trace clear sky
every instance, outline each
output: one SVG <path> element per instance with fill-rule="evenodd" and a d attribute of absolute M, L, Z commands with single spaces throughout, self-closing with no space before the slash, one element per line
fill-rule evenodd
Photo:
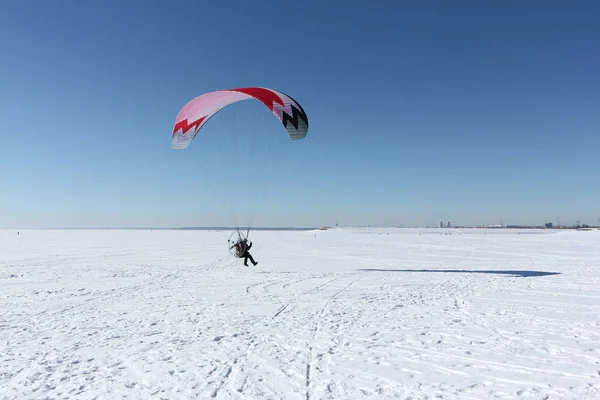
<path fill-rule="evenodd" d="M 159 1 L 149 0 L 65 1 L 4 1 L 0 17 L 0 227 L 147 226 L 210 226 L 231 224 L 231 216 L 220 204 L 231 197 L 253 212 L 252 223 L 259 226 L 382 225 L 435 225 L 441 220 L 462 224 L 563 222 L 595 224 L 600 214 L 600 1 L 441 1 L 419 2 L 385 1 Z M 241 145 L 246 186 L 237 186 L 235 159 L 219 159 L 219 154 L 239 154 L 221 146 L 218 153 L 200 133 L 188 150 L 171 150 L 171 133 L 176 113 L 190 99 L 208 91 L 246 86 L 262 86 L 282 90 L 300 102 L 309 116 L 310 128 L 305 141 L 290 142 L 274 117 L 248 101 L 210 120 L 204 137 L 251 133 L 267 154 L 248 161 Z M 246 202 L 248 185 L 253 191 L 255 210 Z"/>

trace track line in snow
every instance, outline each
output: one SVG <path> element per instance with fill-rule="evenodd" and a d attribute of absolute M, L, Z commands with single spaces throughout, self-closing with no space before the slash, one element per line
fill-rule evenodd
<path fill-rule="evenodd" d="M 310 400 L 311 396 L 311 385 L 312 381 L 311 372 L 312 364 L 315 357 L 312 342 L 313 344 L 319 331 L 320 321 L 329 305 L 332 300 L 336 297 L 342 292 L 360 280 L 365 277 L 360 277 L 354 280 L 337 291 L 331 296 L 327 300 L 325 304 L 321 309 L 316 320 L 315 325 L 312 331 L 312 336 L 308 346 L 309 358 L 306 364 L 306 400 Z M 330 281 L 326 284 L 319 287 L 320 288 L 327 286 L 335 281 L 339 280 L 342 277 L 340 277 Z M 354 276 L 357 274 L 352 274 L 350 275 Z"/>
<path fill-rule="evenodd" d="M 253 284 L 247 286 L 245 290 L 247 294 L 253 294 L 253 292 L 254 288 L 258 287 L 262 287 L 262 288 L 264 292 L 268 292 L 266 288 L 275 285 L 283 280 L 279 279 L 274 279 L 276 280 L 263 281 Z"/>
<path fill-rule="evenodd" d="M 273 316 L 272 318 L 274 319 L 275 318 L 281 314 L 288 306 L 290 304 L 285 304 L 287 305 L 282 306 Z"/>
<path fill-rule="evenodd" d="M 476 363 L 487 364 L 505 368 L 508 369 L 519 369 L 532 372 L 537 372 L 546 375 L 548 374 L 584 380 L 588 380 L 589 376 L 570 373 L 565 371 L 561 371 L 550 369 L 539 368 L 523 366 L 511 363 L 505 363 L 488 360 L 479 359 L 472 357 L 468 357 L 447 353 L 442 353 L 420 348 L 418 352 L 427 353 L 435 357 L 442 358 L 450 358 L 462 360 L 472 363 Z M 415 348 L 399 344 L 394 344 L 394 347 L 404 349 L 404 350 L 414 352 Z"/>

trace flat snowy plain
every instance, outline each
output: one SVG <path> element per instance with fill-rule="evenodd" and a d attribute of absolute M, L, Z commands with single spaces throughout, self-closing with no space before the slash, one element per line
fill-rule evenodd
<path fill-rule="evenodd" d="M 262 231 L 250 233 L 257 267 L 245 267 L 226 252 L 229 231 L 115 230 L 0 231 L 0 399 L 144 399 L 416 399 L 600 399 L 600 231 L 584 232 L 568 231 L 416 229 L 378 229 L 280 232 Z"/>

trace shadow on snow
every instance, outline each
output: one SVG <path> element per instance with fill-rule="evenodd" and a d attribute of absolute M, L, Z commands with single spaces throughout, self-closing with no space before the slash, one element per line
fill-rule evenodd
<path fill-rule="evenodd" d="M 515 277 L 540 277 L 542 276 L 557 275 L 561 273 L 557 272 L 534 271 L 520 270 L 468 270 L 446 269 L 391 269 L 363 268 L 358 271 L 375 272 L 411 272 L 440 273 L 438 272 L 447 273 L 463 273 L 486 274 L 490 274 L 505 275 Z"/>

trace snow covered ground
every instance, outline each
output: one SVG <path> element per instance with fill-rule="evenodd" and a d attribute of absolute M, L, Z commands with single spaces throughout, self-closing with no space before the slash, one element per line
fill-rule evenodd
<path fill-rule="evenodd" d="M 435 399 L 600 399 L 600 232 L 420 229 L 336 229 L 327 231 L 281 232 L 264 231 L 252 233 L 253 254 L 260 264 L 247 268 L 226 253 L 227 231 L 122 230 L 0 231 L 0 399 L 76 398 L 81 399 L 153 398 L 178 399 Z"/>

